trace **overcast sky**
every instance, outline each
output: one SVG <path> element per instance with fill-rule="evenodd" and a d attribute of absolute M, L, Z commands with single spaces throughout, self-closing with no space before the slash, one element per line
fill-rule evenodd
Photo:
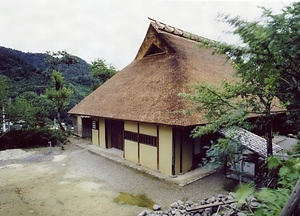
<path fill-rule="evenodd" d="M 79 56 L 89 63 L 96 59 L 105 59 L 107 63 L 113 64 L 117 69 L 121 69 L 132 62 L 143 40 L 150 22 L 147 17 L 151 17 L 169 25 L 212 39 L 222 41 L 236 41 L 223 32 L 229 30 L 229 25 L 215 21 L 219 12 L 234 16 L 239 15 L 248 19 L 254 19 L 259 17 L 262 11 L 257 6 L 264 6 L 278 12 L 285 5 L 289 5 L 289 1 L 207 1 L 195 0 L 191 1 L 183 0 L 172 1 L 168 0 L 0 0 L 0 45 L 26 52 L 40 52 L 65 50 L 71 54 Z"/>

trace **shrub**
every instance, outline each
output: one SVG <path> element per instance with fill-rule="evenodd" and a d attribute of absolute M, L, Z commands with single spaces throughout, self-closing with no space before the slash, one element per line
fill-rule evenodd
<path fill-rule="evenodd" d="M 34 128 L 36 129 L 17 130 L 13 130 L 8 132 L 0 138 L 0 150 L 10 149 L 15 148 L 31 148 L 36 147 L 49 146 L 49 141 L 51 141 L 53 147 L 54 146 L 63 143 L 67 138 L 67 134 L 65 134 L 61 131 L 57 130 L 52 130 L 48 128 Z"/>

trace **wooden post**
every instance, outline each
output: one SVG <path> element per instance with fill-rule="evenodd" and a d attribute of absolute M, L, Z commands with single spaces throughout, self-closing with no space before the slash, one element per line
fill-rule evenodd
<path fill-rule="evenodd" d="M 223 201 L 212 203 L 199 206 L 195 207 L 187 207 L 186 210 L 188 212 L 198 211 L 198 210 L 207 208 L 214 207 L 222 205 L 226 205 L 237 202 L 236 200 L 229 200 L 225 201 L 223 203 Z"/>
<path fill-rule="evenodd" d="M 300 201 L 300 178 L 299 178 L 289 198 L 281 212 L 280 216 L 291 216 L 295 213 L 294 212 L 298 206 Z"/>
<path fill-rule="evenodd" d="M 50 154 L 52 154 L 52 142 L 50 141 L 48 141 L 49 146 L 50 150 Z"/>
<path fill-rule="evenodd" d="M 259 164 L 259 156 L 255 154 L 254 155 L 254 161 L 255 165 L 254 176 L 255 178 L 259 173 L 260 169 Z"/>

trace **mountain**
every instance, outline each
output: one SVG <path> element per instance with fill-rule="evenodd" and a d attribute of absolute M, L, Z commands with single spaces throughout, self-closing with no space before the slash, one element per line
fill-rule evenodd
<path fill-rule="evenodd" d="M 8 80 L 10 88 L 10 97 L 14 98 L 26 92 L 34 92 L 38 94 L 44 94 L 46 89 L 52 85 L 50 66 L 45 60 L 48 54 L 44 53 L 28 53 L 0 46 L 0 76 L 4 76 Z M 62 64 L 58 65 L 59 70 L 63 75 L 65 79 L 65 83 L 73 89 L 74 93 L 71 99 L 70 107 L 72 107 L 86 96 L 90 91 L 91 80 L 89 74 L 88 64 L 82 59 L 78 57 L 74 57 L 77 59 L 78 63 L 70 65 Z"/>

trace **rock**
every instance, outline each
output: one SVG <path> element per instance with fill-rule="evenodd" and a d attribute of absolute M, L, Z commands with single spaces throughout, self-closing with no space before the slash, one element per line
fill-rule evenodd
<path fill-rule="evenodd" d="M 181 210 L 179 211 L 182 215 L 186 213 L 186 210 Z"/>
<path fill-rule="evenodd" d="M 180 200 L 172 203 L 167 211 L 161 211 L 161 206 L 157 204 L 153 204 L 153 211 L 149 211 L 145 210 L 137 216 L 246 216 L 246 214 L 238 209 L 238 203 L 225 204 L 225 203 L 219 206 L 215 207 L 216 206 L 203 209 L 194 210 L 193 212 L 187 212 L 187 210 L 191 208 L 195 208 L 199 207 L 203 205 L 212 203 L 219 202 L 231 201 L 235 199 L 235 193 L 230 192 L 228 195 L 220 194 L 211 197 L 206 199 L 199 202 L 195 202 L 191 200 L 184 202 Z M 257 200 L 254 196 L 250 196 L 246 199 L 252 209 L 257 208 L 263 205 L 257 201 Z"/>
<path fill-rule="evenodd" d="M 201 200 L 200 203 L 200 205 L 204 205 L 207 204 L 205 200 Z"/>
<path fill-rule="evenodd" d="M 178 208 L 178 209 L 183 210 L 184 210 L 186 209 L 185 205 L 180 205 Z"/>
<path fill-rule="evenodd" d="M 196 202 L 194 202 L 192 206 L 199 206 L 200 204 Z"/>
<path fill-rule="evenodd" d="M 246 198 L 246 202 L 251 202 L 252 200 L 256 200 L 256 198 L 252 195 L 251 195 Z"/>
<path fill-rule="evenodd" d="M 250 203 L 250 207 L 253 208 L 257 208 L 261 205 L 260 204 L 259 202 L 254 200 L 255 201 L 251 201 Z"/>
<path fill-rule="evenodd" d="M 172 208 L 177 208 L 178 207 L 178 203 L 176 202 L 173 203 L 169 206 Z"/>
<path fill-rule="evenodd" d="M 213 196 L 209 199 L 210 203 L 212 203 L 216 202 L 216 198 L 217 197 Z"/>
<path fill-rule="evenodd" d="M 298 137 L 292 134 L 288 134 L 287 137 L 290 138 L 296 138 Z"/>
<path fill-rule="evenodd" d="M 211 214 L 207 212 L 204 211 L 201 215 L 204 216 L 211 216 Z"/>
<path fill-rule="evenodd" d="M 218 194 L 217 196 L 218 198 L 222 198 L 226 196 L 222 194 Z"/>
<path fill-rule="evenodd" d="M 219 208 L 220 213 L 221 212 L 224 212 L 228 210 L 228 206 L 230 205 L 221 205 Z"/>
<path fill-rule="evenodd" d="M 235 197 L 236 196 L 234 192 L 229 192 L 229 196 L 233 197 L 234 199 Z"/>
<path fill-rule="evenodd" d="M 212 214 L 212 208 L 210 207 L 211 208 L 207 208 L 203 211 L 209 213 L 209 215 Z"/>
<path fill-rule="evenodd" d="M 147 216 L 148 212 L 149 211 L 145 210 L 143 211 L 139 214 L 137 215 L 140 216 Z"/>
<path fill-rule="evenodd" d="M 153 210 L 156 211 L 157 211 L 161 210 L 161 206 L 157 204 L 154 204 L 153 206 Z"/>
<path fill-rule="evenodd" d="M 231 216 L 235 215 L 235 210 L 231 209 L 230 209 L 223 215 L 226 216 Z"/>
<path fill-rule="evenodd" d="M 198 213 L 200 213 L 200 214 L 204 212 L 204 209 L 200 209 L 199 211 L 198 209 Z"/>
<path fill-rule="evenodd" d="M 178 210 L 175 214 L 175 216 L 181 216 L 181 214 Z"/>
<path fill-rule="evenodd" d="M 225 202 L 226 200 L 227 202 L 228 198 L 229 197 L 225 196 L 221 198 L 221 201 Z"/>
<path fill-rule="evenodd" d="M 177 201 L 178 205 L 184 205 L 184 202 L 180 200 Z"/>
<path fill-rule="evenodd" d="M 232 201 L 230 200 L 234 200 L 234 196 L 230 195 L 228 195 L 227 198 L 227 200 Z"/>
<path fill-rule="evenodd" d="M 191 200 L 189 200 L 185 203 L 188 204 L 190 206 L 191 206 L 195 203 Z"/>
<path fill-rule="evenodd" d="M 178 209 L 172 209 L 170 213 L 173 215 L 178 215 L 176 214 L 180 213 Z"/>
<path fill-rule="evenodd" d="M 236 203 L 232 203 L 228 206 L 233 209 L 237 209 L 237 204 Z"/>

